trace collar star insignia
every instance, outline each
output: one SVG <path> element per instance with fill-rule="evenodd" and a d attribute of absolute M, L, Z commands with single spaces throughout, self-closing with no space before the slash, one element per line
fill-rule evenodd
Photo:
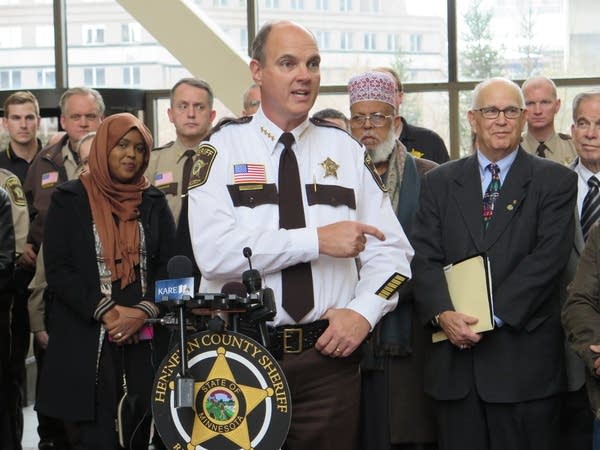
<path fill-rule="evenodd" d="M 409 153 L 414 157 L 418 158 L 422 158 L 424 155 L 424 153 L 414 148 L 412 148 Z"/>
<path fill-rule="evenodd" d="M 329 157 L 326 157 L 328 158 L 319 164 L 324 168 L 325 172 L 324 177 L 332 176 L 336 178 L 337 180 L 337 169 L 341 166 L 338 164 Z"/>
<path fill-rule="evenodd" d="M 261 133 L 262 133 L 268 137 L 271 141 L 275 141 L 275 139 L 274 135 L 267 130 L 267 129 L 262 126 L 260 128 Z"/>

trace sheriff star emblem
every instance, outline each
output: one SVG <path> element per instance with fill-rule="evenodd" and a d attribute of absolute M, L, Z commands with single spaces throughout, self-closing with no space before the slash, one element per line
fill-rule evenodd
<path fill-rule="evenodd" d="M 322 166 L 325 171 L 324 177 L 332 176 L 336 178 L 337 180 L 337 169 L 341 166 L 334 161 L 329 157 L 326 157 L 328 158 L 319 164 Z"/>

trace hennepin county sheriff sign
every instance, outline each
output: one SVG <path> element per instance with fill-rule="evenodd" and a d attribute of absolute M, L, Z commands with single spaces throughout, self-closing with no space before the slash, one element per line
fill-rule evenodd
<path fill-rule="evenodd" d="M 289 428 L 291 417 L 291 405 L 289 389 L 281 368 L 271 354 L 257 342 L 241 334 L 229 331 L 221 333 L 207 332 L 189 336 L 186 341 L 186 349 L 189 371 L 194 380 L 194 408 L 175 408 L 175 388 L 180 365 L 180 349 L 172 350 L 162 362 L 155 377 L 152 408 L 157 428 L 167 448 L 175 450 L 275 450 L 282 446 Z"/>

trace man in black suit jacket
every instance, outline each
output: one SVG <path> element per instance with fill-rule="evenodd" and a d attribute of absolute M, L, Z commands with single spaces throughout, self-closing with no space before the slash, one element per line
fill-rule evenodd
<path fill-rule="evenodd" d="M 504 78 L 493 78 L 480 83 L 474 90 L 472 107 L 467 116 L 476 138 L 477 150 L 473 155 L 447 163 L 427 173 L 422 182 L 420 205 L 414 227 L 415 256 L 413 266 L 417 306 L 422 321 L 445 330 L 449 340 L 434 344 L 425 375 L 425 389 L 437 402 L 440 450 L 486 450 L 558 450 L 558 394 L 564 387 L 564 372 L 558 284 L 560 274 L 568 259 L 572 243 L 577 178 L 567 167 L 528 154 L 518 145 L 527 114 L 522 94 L 516 84 Z M 478 319 L 454 311 L 443 272 L 444 266 L 479 253 L 486 253 L 490 259 L 493 290 L 495 329 L 485 333 L 474 333 L 470 328 Z M 490 167 L 493 163 L 499 167 L 500 190 L 486 225 L 483 218 L 483 198 L 492 178 Z"/>

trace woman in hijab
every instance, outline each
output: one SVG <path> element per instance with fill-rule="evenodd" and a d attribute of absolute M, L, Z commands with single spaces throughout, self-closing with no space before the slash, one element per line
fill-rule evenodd
<path fill-rule="evenodd" d="M 123 113 L 110 116 L 102 122 L 93 141 L 89 157 L 89 169 L 76 180 L 61 185 L 54 192 L 46 223 L 44 243 L 47 280 L 52 299 L 48 309 L 49 327 L 52 331 L 41 379 L 36 408 L 41 413 L 64 420 L 72 448 L 89 450 L 136 449 L 147 449 L 150 435 L 150 397 L 155 368 L 159 363 L 156 354 L 156 335 L 162 330 L 145 325 L 145 319 L 157 317 L 158 309 L 154 302 L 154 280 L 166 277 L 166 267 L 174 239 L 174 221 L 163 194 L 144 178 L 152 146 L 151 135 L 142 122 L 131 114 Z M 115 426 L 119 407 L 122 421 Z M 121 402 L 124 392 L 128 398 Z"/>

